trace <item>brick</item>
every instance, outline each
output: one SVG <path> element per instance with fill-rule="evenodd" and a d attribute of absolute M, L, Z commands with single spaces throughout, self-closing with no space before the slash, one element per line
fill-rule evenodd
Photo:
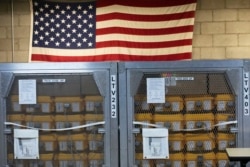
<path fill-rule="evenodd" d="M 227 50 L 223 47 L 212 47 L 208 48 L 201 48 L 201 59 L 225 59 L 226 57 L 225 53 L 226 51 L 224 50 Z"/>
<path fill-rule="evenodd" d="M 249 59 L 250 57 L 250 47 L 230 47 L 226 49 L 226 52 L 227 58 L 232 59 Z"/>
<path fill-rule="evenodd" d="M 12 49 L 12 43 L 11 39 L 0 39 L 0 51 L 11 51 Z"/>
<path fill-rule="evenodd" d="M 15 38 L 26 38 L 30 36 L 30 27 L 28 26 L 18 26 L 20 27 L 15 27 L 14 32 Z"/>
<path fill-rule="evenodd" d="M 18 41 L 19 45 L 20 52 L 21 51 L 25 51 L 29 50 L 29 41 L 31 41 L 27 38 L 28 39 L 21 39 Z"/>
<path fill-rule="evenodd" d="M 19 23 L 19 15 L 15 15 L 12 17 L 14 17 L 13 21 L 14 19 L 14 26 L 20 26 Z"/>
<path fill-rule="evenodd" d="M 10 1 L 8 0 L 1 0 L 0 4 L 5 3 L 10 3 Z"/>
<path fill-rule="evenodd" d="M 8 56 L 6 51 L 0 51 L 0 62 L 3 63 L 8 61 Z"/>
<path fill-rule="evenodd" d="M 250 46 L 250 34 L 240 34 L 239 37 L 239 46 Z"/>
<path fill-rule="evenodd" d="M 250 10 L 248 9 L 240 9 L 238 13 L 239 16 L 239 20 L 242 21 L 250 21 Z"/>
<path fill-rule="evenodd" d="M 14 0 L 17 2 L 27 2 L 27 0 Z M 62 1 L 64 0 L 60 0 Z"/>
<path fill-rule="evenodd" d="M 14 60 L 13 61 L 18 63 L 22 63 L 29 62 L 29 52 L 27 51 L 16 51 L 14 56 Z"/>
<path fill-rule="evenodd" d="M 213 17 L 212 14 L 212 10 L 197 10 L 195 16 L 195 21 L 198 22 L 207 22 L 212 21 Z"/>
<path fill-rule="evenodd" d="M 223 22 L 213 22 L 209 23 L 201 23 L 201 33 L 204 34 L 224 34 L 225 32 L 225 23 Z"/>
<path fill-rule="evenodd" d="M 25 3 L 29 1 L 25 0 L 14 0 L 17 2 L 25 2 Z M 63 2 L 63 0 L 58 0 L 61 1 Z"/>
<path fill-rule="evenodd" d="M 5 26 L 11 26 L 11 15 L 5 14 L 1 14 L 0 17 L 0 24 L 1 22 L 0 27 Z"/>
<path fill-rule="evenodd" d="M 7 33 L 6 31 L 7 37 L 8 38 L 12 38 L 12 30 L 11 26 L 8 26 L 7 29 Z"/>
<path fill-rule="evenodd" d="M 249 8 L 250 6 L 250 1 L 248 0 L 226 0 L 226 8 L 231 8 L 235 9 L 244 8 Z"/>
<path fill-rule="evenodd" d="M 250 33 L 250 22 L 229 22 L 227 23 L 226 24 L 226 33 Z"/>
<path fill-rule="evenodd" d="M 236 9 L 222 9 L 220 10 L 214 10 L 213 15 L 213 20 L 216 21 L 236 21 L 238 16 L 238 13 Z"/>
<path fill-rule="evenodd" d="M 6 39 L 7 37 L 7 31 L 5 27 L 3 27 L 1 28 L 0 26 L 0 39 Z"/>
<path fill-rule="evenodd" d="M 20 15 L 19 18 L 19 25 L 22 26 L 30 26 L 31 22 L 31 16 L 29 15 Z"/>
<path fill-rule="evenodd" d="M 193 47 L 192 50 L 192 58 L 193 60 L 197 60 L 201 59 L 200 56 L 200 48 L 197 48 Z"/>
<path fill-rule="evenodd" d="M 2 0 L 0 3 L 0 13 L 5 13 L 3 14 L 10 12 L 11 6 L 9 1 L 3 2 Z"/>
<path fill-rule="evenodd" d="M 24 2 L 21 1 L 19 2 L 15 2 L 13 5 L 14 10 L 14 14 L 29 14 L 30 12 L 30 6 L 29 1 L 22 1 Z"/>
<path fill-rule="evenodd" d="M 196 47 L 211 47 L 212 45 L 212 35 L 194 35 L 193 42 L 193 46 Z"/>
<path fill-rule="evenodd" d="M 213 39 L 213 42 L 214 46 L 237 46 L 238 44 L 238 40 L 237 35 L 230 35 L 224 34 L 226 35 L 215 35 Z"/>
<path fill-rule="evenodd" d="M 201 34 L 201 24 L 196 22 L 194 25 L 194 28 L 193 33 L 196 34 Z"/>
<path fill-rule="evenodd" d="M 203 0 L 197 0 L 196 6 L 196 10 L 200 10 L 201 8 L 201 1 Z"/>
<path fill-rule="evenodd" d="M 14 50 L 16 51 L 20 50 L 19 44 L 20 46 L 19 40 L 20 39 L 16 38 L 14 40 Z"/>
<path fill-rule="evenodd" d="M 223 0 L 201 0 L 201 9 L 224 9 L 225 7 L 225 1 Z"/>
<path fill-rule="evenodd" d="M 7 62 L 13 62 L 13 58 L 14 56 L 12 51 L 8 51 L 7 54 Z"/>

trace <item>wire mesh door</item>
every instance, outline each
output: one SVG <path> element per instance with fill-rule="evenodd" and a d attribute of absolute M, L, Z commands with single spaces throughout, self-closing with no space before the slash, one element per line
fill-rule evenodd
<path fill-rule="evenodd" d="M 142 134 L 137 132 L 134 136 L 134 152 L 135 166 L 140 167 L 217 167 L 225 167 L 232 165 L 228 159 L 225 151 L 226 147 L 236 147 L 236 134 L 230 130 L 235 126 L 233 121 L 236 120 L 236 107 L 235 95 L 232 89 L 225 73 L 201 72 L 172 72 L 168 73 L 164 72 L 150 73 L 144 73 L 134 96 L 134 121 L 143 123 L 139 125 L 134 125 L 136 129 L 147 128 L 152 128 L 151 123 L 169 129 L 169 159 L 145 159 L 143 156 Z M 147 78 L 164 78 L 165 82 L 165 103 L 147 103 Z"/>
<path fill-rule="evenodd" d="M 77 74 L 73 75 L 61 74 L 54 74 L 52 75 L 20 75 L 15 77 L 8 97 L 7 98 L 7 121 L 16 124 L 14 128 L 24 129 L 31 128 L 39 129 L 39 159 L 20 159 L 14 154 L 13 133 L 7 136 L 7 149 L 8 155 L 7 160 L 9 166 L 22 167 L 101 167 L 104 163 L 104 139 L 104 133 L 98 133 L 99 128 L 104 128 L 104 107 L 104 99 L 99 91 L 92 74 L 87 75 Z M 37 104 L 20 104 L 20 93 L 18 83 L 24 80 L 35 80 L 37 87 Z M 32 148 L 27 148 L 23 143 L 21 150 L 23 156 L 29 156 L 32 152 Z"/>

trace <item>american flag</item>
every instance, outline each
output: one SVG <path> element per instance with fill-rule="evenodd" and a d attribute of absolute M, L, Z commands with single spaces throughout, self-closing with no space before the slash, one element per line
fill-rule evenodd
<path fill-rule="evenodd" d="M 162 61 L 191 59 L 192 49 L 192 40 L 195 14 L 196 0 L 104 0 L 80 2 L 56 2 L 44 0 L 33 0 L 32 5 L 32 42 L 30 52 L 31 52 L 30 61 L 65 62 L 88 61 Z"/>

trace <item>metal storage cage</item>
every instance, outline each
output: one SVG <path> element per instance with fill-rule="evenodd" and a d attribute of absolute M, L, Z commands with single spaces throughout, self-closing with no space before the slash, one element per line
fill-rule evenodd
<path fill-rule="evenodd" d="M 239 60 L 228 60 L 226 61 L 190 61 L 168 62 L 140 62 L 98 63 L 60 63 L 0 64 L 0 123 L 0 166 L 31 167 L 127 167 L 218 167 L 239 166 L 239 162 L 230 162 L 226 154 L 225 147 L 250 147 L 249 138 L 250 134 L 249 123 L 249 79 L 250 65 L 249 61 Z M 150 128 L 150 132 L 156 127 L 161 127 L 168 130 L 168 142 L 169 156 L 163 159 L 159 158 L 150 159 L 143 155 L 143 144 L 142 128 Z M 34 154 L 35 159 L 29 159 L 31 148 L 23 147 L 31 138 L 20 138 L 18 131 L 24 129 L 39 130 L 38 144 L 39 154 Z M 147 82 L 158 78 L 163 84 L 163 102 L 148 102 L 148 91 L 152 93 L 150 89 L 154 90 L 158 83 L 149 87 Z M 25 148 L 20 155 L 15 152 L 15 146 L 16 140 L 19 148 Z"/>
<path fill-rule="evenodd" d="M 120 141 L 120 154 L 121 158 L 120 167 L 207 167 L 225 167 L 239 165 L 237 162 L 230 162 L 227 157 L 225 148 L 230 147 L 249 147 L 250 143 L 247 141 L 250 133 L 247 127 L 249 126 L 249 116 L 243 114 L 243 72 L 244 61 L 240 60 L 231 60 L 227 61 L 193 61 L 171 62 L 156 62 L 152 63 L 148 62 L 124 63 L 119 64 L 119 85 Z M 165 159 L 148 159 L 143 156 L 142 128 L 154 128 L 154 124 L 169 129 L 168 141 L 169 139 L 169 158 Z M 147 92 L 150 88 L 146 82 L 151 79 L 159 79 L 164 82 L 164 102 L 147 102 L 148 95 Z M 160 93 L 156 91 L 155 94 Z"/>
<path fill-rule="evenodd" d="M 116 74 L 117 63 L 111 63 L 41 63 L 34 63 L 30 64 L 0 64 L 0 79 L 1 83 L 0 87 L 1 101 L 0 116 L 1 122 L 0 129 L 1 133 L 0 138 L 0 166 L 31 167 L 87 167 L 118 166 L 118 156 L 117 152 L 118 144 L 117 118 L 111 118 L 110 107 L 110 77 Z M 32 153 L 33 148 L 26 148 L 23 142 L 21 146 L 22 156 L 14 152 L 15 143 L 13 129 L 34 129 L 39 129 L 39 143 L 38 147 L 39 151 L 39 158 L 31 159 L 29 157 Z"/>

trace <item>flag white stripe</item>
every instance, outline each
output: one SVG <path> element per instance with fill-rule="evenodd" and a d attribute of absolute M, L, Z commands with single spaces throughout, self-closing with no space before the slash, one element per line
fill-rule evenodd
<path fill-rule="evenodd" d="M 185 39 L 192 39 L 193 35 L 193 32 L 188 32 L 186 33 L 181 33 L 166 35 L 150 35 L 152 36 L 140 35 L 142 36 L 136 35 L 116 34 L 98 35 L 96 38 L 96 42 L 100 42 L 116 40 L 120 41 L 122 38 L 122 41 L 140 42 L 152 42 L 150 43 L 157 42 L 162 42 L 173 41 Z"/>
<path fill-rule="evenodd" d="M 170 21 L 152 22 L 133 21 L 119 20 L 115 20 L 101 21 L 97 22 L 96 27 L 98 29 L 114 27 L 134 28 L 137 29 L 159 29 L 164 27 L 165 28 L 169 28 L 178 27 L 182 26 L 193 25 L 194 21 L 194 18 L 189 18 L 187 19 L 182 19 Z"/>
<path fill-rule="evenodd" d="M 168 7 L 136 7 L 117 5 L 112 5 L 105 7 L 98 7 L 96 12 L 98 16 L 99 15 L 100 15 L 112 13 L 126 13 L 140 15 L 160 15 L 165 14 L 163 15 L 169 14 L 186 12 L 195 10 L 196 4 L 194 3 L 191 4 L 183 5 Z"/>
<path fill-rule="evenodd" d="M 171 54 L 176 54 L 180 53 L 191 52 L 192 51 L 192 47 L 188 46 L 181 46 L 179 47 L 164 48 L 154 49 L 140 49 L 132 48 L 128 49 L 123 47 L 112 47 L 93 49 L 83 49 L 75 50 L 72 52 L 71 50 L 63 49 L 55 49 L 43 48 L 39 48 L 33 47 L 32 54 L 37 54 L 52 55 L 59 56 L 57 55 L 72 56 L 85 56 L 83 55 L 90 56 L 95 56 L 109 54 L 119 54 L 132 55 L 149 56 L 153 56 L 162 55 L 164 52 L 164 55 Z M 62 53 L 64 54 L 59 54 Z"/>

